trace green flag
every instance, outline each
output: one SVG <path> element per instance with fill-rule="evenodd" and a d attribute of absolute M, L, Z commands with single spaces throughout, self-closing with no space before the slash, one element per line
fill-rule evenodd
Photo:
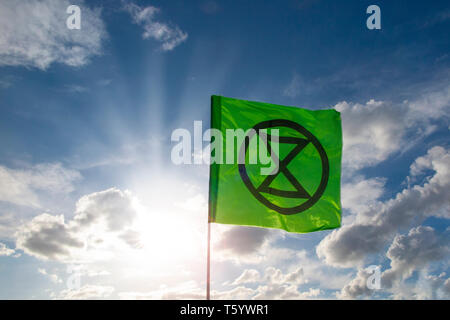
<path fill-rule="evenodd" d="M 240 100 L 218 96 L 211 96 L 211 123 L 212 131 L 209 200 L 209 222 L 283 229 L 290 232 L 303 233 L 336 228 L 340 226 L 341 218 L 340 190 L 342 137 L 340 113 L 334 110 L 313 110 Z"/>

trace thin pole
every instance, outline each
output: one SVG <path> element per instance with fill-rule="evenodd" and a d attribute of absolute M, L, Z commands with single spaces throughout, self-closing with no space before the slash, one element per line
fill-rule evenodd
<path fill-rule="evenodd" d="M 206 290 L 206 300 L 210 300 L 210 246 L 211 228 L 211 224 L 208 220 L 208 232 L 207 238 L 208 236 L 207 242 L 208 240 L 207 247 L 207 278 L 206 283 L 207 281 Z"/>

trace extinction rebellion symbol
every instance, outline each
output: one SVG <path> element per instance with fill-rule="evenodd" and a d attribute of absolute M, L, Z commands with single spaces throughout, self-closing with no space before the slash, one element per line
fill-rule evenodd
<path fill-rule="evenodd" d="M 277 157 L 271 150 L 269 133 L 264 138 L 260 133 L 260 129 L 267 129 L 276 127 L 281 128 L 285 127 L 294 130 L 302 135 L 302 137 L 280 136 L 278 138 L 279 143 L 292 144 L 296 146 L 283 158 L 276 162 L 279 163 L 277 173 L 267 176 L 259 186 L 255 186 L 249 176 L 245 163 L 239 164 L 239 172 L 242 179 L 246 186 L 255 198 L 267 207 L 281 214 L 290 215 L 296 214 L 306 210 L 314 205 L 321 197 L 326 188 L 329 176 L 329 161 L 326 153 L 319 141 L 313 134 L 297 123 L 289 120 L 281 119 L 277 119 L 257 123 L 245 138 L 239 153 L 245 157 L 249 146 L 249 142 L 254 136 L 259 134 L 272 158 Z M 310 143 L 317 150 L 321 163 L 320 182 L 316 190 L 311 195 L 302 185 L 302 181 L 297 178 L 287 167 Z M 293 207 L 282 207 L 270 201 L 263 194 L 268 194 L 284 198 L 306 199 L 306 201 Z M 277 176 L 282 172 L 295 190 L 279 190 L 270 186 Z M 300 170 L 311 170 L 311 168 L 305 167 Z"/>

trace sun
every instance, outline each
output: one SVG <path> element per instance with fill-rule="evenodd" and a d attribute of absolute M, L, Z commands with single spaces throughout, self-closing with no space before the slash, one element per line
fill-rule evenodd
<path fill-rule="evenodd" d="M 200 267 L 204 265 L 204 261 L 198 257 L 206 254 L 206 238 L 207 216 L 206 205 L 202 196 L 189 191 L 182 187 L 177 190 L 172 187 L 170 192 L 164 192 L 164 185 L 156 192 L 158 196 L 152 196 L 150 201 L 141 201 L 142 193 L 136 192 L 140 196 L 135 199 L 133 205 L 137 213 L 133 228 L 139 235 L 139 248 L 130 251 L 128 257 L 137 267 L 158 272 L 168 272 L 189 266 L 189 270 L 196 266 Z M 172 186 L 180 185 L 179 181 L 174 181 Z M 146 193 L 153 188 L 146 187 Z"/>

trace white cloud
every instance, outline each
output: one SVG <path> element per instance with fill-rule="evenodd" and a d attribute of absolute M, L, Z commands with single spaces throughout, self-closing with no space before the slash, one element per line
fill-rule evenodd
<path fill-rule="evenodd" d="M 425 170 L 432 168 L 436 168 L 436 171 L 442 172 L 444 174 L 448 174 L 450 170 L 448 166 L 448 161 L 445 161 L 448 156 L 447 151 L 443 148 L 436 147 L 431 149 L 430 149 L 426 155 L 417 158 L 414 162 L 410 167 L 411 176 L 415 176 L 424 173 Z"/>
<path fill-rule="evenodd" d="M 348 182 L 342 185 L 341 197 L 342 203 L 343 208 L 350 209 L 352 213 L 356 214 L 369 209 L 372 206 L 377 203 L 377 199 L 382 195 L 384 191 L 385 179 L 378 178 L 364 179 L 361 177 L 356 177 L 350 182 Z"/>
<path fill-rule="evenodd" d="M 118 293 L 119 299 L 130 300 L 146 300 L 169 299 L 204 299 L 206 294 L 204 289 L 202 290 L 200 289 L 195 281 L 189 281 L 176 285 L 170 288 L 164 285 L 160 286 L 160 288 L 151 291 L 143 292 L 122 292 Z"/>
<path fill-rule="evenodd" d="M 421 271 L 417 272 L 418 276 L 414 281 L 404 282 L 398 282 L 394 287 L 390 288 L 391 298 L 396 300 L 405 299 L 411 300 L 414 299 L 420 300 L 431 299 L 435 300 L 438 299 L 444 299 L 448 300 L 450 297 L 450 292 L 446 289 L 446 284 L 449 280 L 445 272 L 443 272 L 437 275 L 429 275 L 425 269 Z"/>
<path fill-rule="evenodd" d="M 189 188 L 180 181 L 173 183 L 165 178 L 157 190 L 149 192 L 147 182 L 145 191 L 139 193 L 140 188 L 136 186 L 133 193 L 114 189 L 93 193 L 82 197 L 76 203 L 73 214 L 65 212 L 65 219 L 60 216 L 50 215 L 56 222 L 52 224 L 43 222 L 38 224 L 35 219 L 18 227 L 22 233 L 17 235 L 16 242 L 18 250 L 22 249 L 25 253 L 46 261 L 38 266 L 49 271 L 58 263 L 83 266 L 81 284 L 110 285 L 121 291 L 145 292 L 168 281 L 171 285 L 191 279 L 196 279 L 203 259 L 198 260 L 207 249 L 203 250 L 205 223 L 206 212 L 193 214 L 179 209 L 173 200 L 173 194 L 180 202 L 199 192 L 196 188 Z M 89 277 L 100 273 L 110 276 L 99 279 Z M 58 273 L 59 277 L 64 280 L 70 275 Z M 130 291 L 129 283 L 136 283 Z M 67 241 L 76 240 L 75 245 Z M 177 252 L 177 254 L 168 254 L 168 252 Z M 45 245 L 54 246 L 46 249 Z M 141 201 L 137 202 L 137 194 Z"/>
<path fill-rule="evenodd" d="M 449 278 L 447 279 L 446 280 L 444 284 L 445 288 L 446 295 L 447 294 L 449 297 L 450 295 L 450 278 Z"/>
<path fill-rule="evenodd" d="M 5 238 L 9 239 L 13 238 L 15 231 L 16 226 L 17 228 L 17 222 L 13 214 L 11 213 L 3 213 L 5 214 L 0 214 L 0 237 L 1 239 L 5 239 Z"/>
<path fill-rule="evenodd" d="M 340 111 L 342 116 L 344 149 L 343 154 L 343 165 L 350 169 L 356 169 L 377 164 L 385 160 L 394 153 L 403 151 L 416 141 L 431 133 L 436 127 L 430 123 L 434 119 L 448 119 L 448 112 L 450 108 L 450 85 L 442 89 L 425 93 L 418 99 L 397 104 L 385 101 L 376 101 L 372 99 L 365 104 L 342 102 L 335 105 L 336 110 Z"/>
<path fill-rule="evenodd" d="M 343 164 L 350 167 L 358 169 L 365 166 L 373 165 L 387 159 L 388 156 L 400 148 L 406 125 L 404 118 L 408 111 L 408 107 L 405 103 L 395 107 L 385 102 L 371 100 L 364 105 L 344 102 L 339 103 L 335 106 L 336 110 L 341 111 L 344 147 L 343 154 Z"/>
<path fill-rule="evenodd" d="M 367 286 L 367 280 L 373 274 L 369 270 L 365 269 L 360 269 L 354 279 L 352 279 L 349 283 L 344 286 L 340 292 L 338 292 L 336 296 L 340 299 L 354 299 L 359 297 L 363 297 L 372 295 L 375 292 Z"/>
<path fill-rule="evenodd" d="M 396 281 L 403 280 L 410 277 L 414 271 L 423 267 L 434 261 L 437 261 L 449 256 L 450 250 L 447 237 L 439 237 L 433 228 L 425 226 L 420 226 L 410 230 L 407 235 L 397 235 L 388 250 L 386 255 L 391 261 L 391 268 L 383 272 L 382 279 L 383 286 L 388 288 L 394 286 Z"/>
<path fill-rule="evenodd" d="M 143 245 L 141 242 L 141 234 L 138 232 L 134 230 L 130 229 L 128 229 L 119 235 L 119 238 L 123 240 L 126 243 L 132 248 L 139 249 L 143 247 Z"/>
<path fill-rule="evenodd" d="M 425 157 L 429 157 L 428 167 L 435 172 L 424 184 L 406 188 L 392 199 L 361 214 L 354 223 L 342 227 L 334 231 L 319 243 L 316 250 L 319 257 L 323 258 L 328 265 L 351 267 L 363 262 L 367 255 L 379 252 L 387 243 L 398 229 L 402 227 L 407 227 L 414 221 L 419 222 L 429 216 L 435 216 L 449 218 L 449 206 L 448 191 L 450 187 L 450 151 L 440 147 L 431 148 Z"/>
<path fill-rule="evenodd" d="M 192 212 L 196 212 L 207 209 L 207 202 L 203 194 L 199 193 L 190 197 L 182 202 L 177 202 L 176 205 L 185 210 L 187 210 Z"/>
<path fill-rule="evenodd" d="M 4 243 L 0 243 L 0 256 L 10 256 L 14 254 L 16 250 L 8 248 Z"/>
<path fill-rule="evenodd" d="M 297 255 L 297 259 L 290 261 L 292 270 L 290 269 L 291 277 L 297 277 L 299 283 L 308 283 L 312 285 L 316 285 L 322 289 L 339 290 L 352 279 L 352 275 L 345 270 L 336 269 L 325 264 L 316 257 L 312 251 L 302 250 Z"/>
<path fill-rule="evenodd" d="M 27 0 L 20 1 L 0 1 L 0 66 L 17 66 L 34 67 L 45 70 L 53 63 L 61 63 L 71 66 L 81 66 L 89 62 L 92 56 L 101 54 L 101 44 L 106 35 L 105 28 L 100 16 L 100 11 L 91 9 L 84 5 L 84 1 L 79 1 L 81 9 L 81 30 L 69 30 L 66 26 L 66 20 L 69 16 L 66 12 L 67 7 L 71 4 L 68 0 L 43 0 L 39 1 Z"/>
<path fill-rule="evenodd" d="M 159 289 L 147 292 L 123 292 L 118 294 L 121 299 L 128 300 L 203 300 L 206 296 L 205 288 L 199 288 L 195 281 L 189 281 L 180 285 L 171 287 L 163 286 Z M 248 299 L 256 292 L 253 289 L 241 286 L 232 289 L 223 291 L 213 290 L 211 292 L 211 298 L 215 300 L 239 300 Z"/>
<path fill-rule="evenodd" d="M 232 285 L 238 285 L 248 283 L 253 283 L 258 282 L 262 279 L 261 278 L 260 272 L 254 269 L 246 269 L 240 276 L 233 281 Z"/>
<path fill-rule="evenodd" d="M 304 300 L 312 298 L 316 298 L 323 292 L 317 288 L 311 288 L 305 292 L 299 292 L 296 285 L 289 285 L 273 284 L 271 285 L 266 285 L 258 287 L 257 294 L 252 299 L 259 300 L 295 300 Z"/>
<path fill-rule="evenodd" d="M 227 288 L 223 289 L 213 289 L 211 292 L 212 299 L 299 299 L 307 299 L 317 297 L 323 293 L 319 288 L 309 288 L 306 290 L 300 290 L 300 286 L 308 282 L 303 271 L 303 265 L 309 267 L 307 262 L 303 263 L 299 268 L 297 259 L 294 267 L 283 273 L 279 268 L 268 267 L 262 272 L 255 269 L 245 269 L 242 274 L 232 281 L 222 284 Z M 162 285 L 158 288 L 150 291 L 134 292 L 123 292 L 118 294 L 120 298 L 125 299 L 205 299 L 205 288 L 203 283 L 192 281 L 188 281 L 170 286 Z M 254 285 L 251 288 L 246 286 L 248 284 Z"/>
<path fill-rule="evenodd" d="M 289 273 L 284 274 L 281 270 L 273 267 L 269 267 L 265 269 L 264 278 L 268 283 L 273 284 L 282 284 L 286 283 L 291 285 L 294 284 L 302 284 L 307 282 L 304 276 L 303 268 L 300 267 L 293 271 Z"/>
<path fill-rule="evenodd" d="M 0 201 L 4 201 L 20 205 L 39 207 L 39 201 L 36 192 L 41 190 L 53 193 L 67 193 L 73 191 L 75 182 L 81 179 L 81 175 L 78 171 L 66 168 L 59 163 L 45 163 L 35 165 L 25 169 L 13 169 L 0 165 Z"/>
<path fill-rule="evenodd" d="M 62 281 L 57 274 L 52 274 L 47 272 L 47 270 L 43 268 L 39 268 L 38 271 L 41 274 L 48 277 L 52 282 L 56 284 L 58 283 L 62 283 Z"/>
<path fill-rule="evenodd" d="M 139 25 L 144 29 L 143 38 L 147 39 L 151 38 L 162 43 L 161 48 L 164 51 L 170 51 L 183 42 L 187 40 L 188 34 L 180 29 L 178 26 L 167 23 L 156 21 L 155 17 L 160 11 L 160 9 L 152 6 L 145 7 L 141 7 L 133 3 L 125 2 L 124 8 L 131 15 L 133 22 Z"/>
<path fill-rule="evenodd" d="M 267 267 L 264 273 L 264 277 L 261 279 L 260 284 L 255 291 L 255 295 L 251 298 L 256 300 L 265 299 L 307 299 L 319 296 L 321 294 L 321 290 L 312 288 L 305 292 L 300 292 L 298 286 L 307 282 L 306 277 L 305 279 L 303 268 L 299 267 L 291 272 L 284 273 L 279 269 L 272 267 Z"/>
<path fill-rule="evenodd" d="M 431 275 L 425 274 L 419 278 L 414 288 L 410 292 L 405 295 L 408 299 L 412 297 L 420 300 L 429 299 L 444 299 L 448 300 L 450 297 L 450 279 L 444 271 L 438 275 Z M 401 298 L 401 293 L 395 291 L 395 298 Z"/>
<path fill-rule="evenodd" d="M 448 117 L 448 112 L 450 108 L 450 86 L 445 86 L 440 90 L 435 90 L 427 92 L 423 94 L 417 99 L 408 104 L 411 111 L 411 118 L 416 119 L 428 120 L 429 119 L 437 119 L 443 117 Z"/>
<path fill-rule="evenodd" d="M 310 288 L 308 291 L 302 292 L 298 290 L 298 285 L 304 283 L 302 269 L 298 269 L 286 274 L 281 273 L 280 269 L 271 268 L 267 268 L 263 277 L 258 278 L 259 272 L 254 272 L 257 270 L 247 270 L 233 282 L 233 285 L 253 282 L 262 284 L 255 289 L 250 288 L 240 285 L 228 290 L 212 290 L 211 295 L 212 299 L 222 300 L 247 299 L 307 299 L 319 296 L 323 292 L 319 289 Z M 170 287 L 162 286 L 158 289 L 146 292 L 124 292 L 118 294 L 121 299 L 205 299 L 205 292 L 204 288 L 200 288 L 195 281 L 189 281 L 178 285 Z"/>
<path fill-rule="evenodd" d="M 256 269 L 247 269 L 237 278 L 233 281 L 232 285 L 239 285 L 249 283 L 255 283 L 259 284 L 257 288 L 248 293 L 247 299 L 306 299 L 318 296 L 322 292 L 318 289 L 309 288 L 311 290 L 304 292 L 300 292 L 297 287 L 308 282 L 302 267 L 298 267 L 290 272 L 284 273 L 279 269 L 273 267 L 269 267 L 265 269 L 263 276 Z M 244 287 L 236 287 L 239 288 L 246 288 Z"/>
<path fill-rule="evenodd" d="M 114 287 L 110 286 L 90 285 L 86 285 L 78 289 L 66 289 L 60 292 L 54 299 L 61 300 L 74 300 L 95 299 L 103 299 L 109 297 L 114 291 Z"/>

